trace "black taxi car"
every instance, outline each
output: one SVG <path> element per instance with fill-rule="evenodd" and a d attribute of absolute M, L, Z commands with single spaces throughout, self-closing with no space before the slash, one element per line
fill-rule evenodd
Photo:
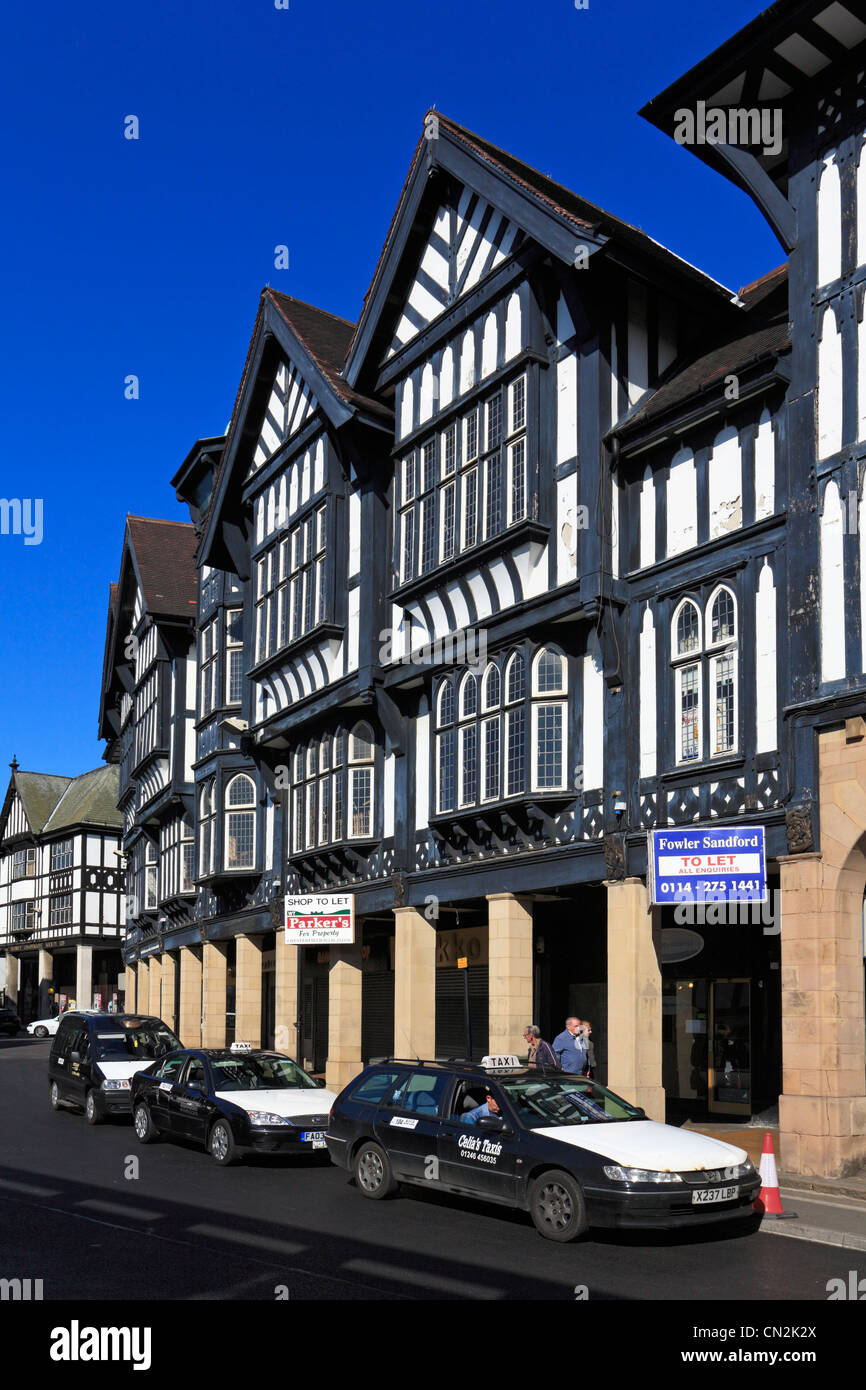
<path fill-rule="evenodd" d="M 220 1165 L 235 1163 L 243 1148 L 263 1152 L 325 1152 L 325 1131 L 334 1094 L 324 1089 L 295 1062 L 280 1053 L 252 1049 L 249 1043 L 237 1043 L 226 1049 L 177 1049 L 133 1078 L 132 1108 L 135 1133 L 140 1142 L 149 1143 L 161 1135 L 189 1139 L 201 1143 Z"/>
<path fill-rule="evenodd" d="M 170 1051 L 181 1046 L 180 1041 L 161 1019 L 141 1014 L 109 1014 L 99 1010 L 69 1010 L 62 1016 L 50 1050 L 48 1062 L 49 1097 L 52 1108 L 58 1110 L 70 1105 L 83 1110 L 89 1123 L 98 1124 L 110 1114 L 131 1112 L 131 1081 L 136 1073 Z"/>
<path fill-rule="evenodd" d="M 401 1183 L 423 1185 L 528 1211 L 539 1233 L 555 1241 L 575 1240 L 588 1226 L 668 1228 L 750 1216 L 761 1181 L 745 1151 L 708 1136 L 651 1121 L 644 1112 L 585 1076 L 526 1068 L 515 1057 L 485 1058 L 481 1064 L 388 1060 L 367 1068 L 341 1092 L 332 1108 L 326 1139 L 333 1162 L 351 1173 L 361 1194 L 372 1199 L 388 1196 Z"/>

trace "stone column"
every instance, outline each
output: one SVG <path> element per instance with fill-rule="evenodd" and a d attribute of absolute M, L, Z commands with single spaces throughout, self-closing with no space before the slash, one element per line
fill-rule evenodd
<path fill-rule="evenodd" d="M 781 1169 L 806 1176 L 841 1177 L 860 1171 L 866 1162 L 866 1042 L 864 1028 L 862 920 L 866 861 L 861 844 L 866 823 L 866 749 L 857 741 L 846 743 L 844 727 L 819 734 L 821 850 L 781 858 L 781 959 L 783 1092 L 779 1100 Z"/>
<path fill-rule="evenodd" d="M 162 995 L 161 990 L 162 976 L 161 959 L 156 955 L 149 957 L 148 968 L 148 988 L 147 1011 L 150 1016 L 162 1018 Z"/>
<path fill-rule="evenodd" d="M 182 947 L 180 953 L 180 1014 L 178 1035 L 185 1048 L 193 1048 L 201 1046 L 202 1032 L 202 947 Z"/>
<path fill-rule="evenodd" d="M 38 955 L 38 1001 L 39 1017 L 46 1017 L 49 1013 L 53 997 L 48 993 L 53 977 L 53 957 L 50 952 L 40 949 Z"/>
<path fill-rule="evenodd" d="M 416 907 L 395 908 L 395 982 L 394 1055 L 398 1057 L 430 1059 L 435 1058 L 435 1012 L 436 934 L 435 927 Z"/>
<path fill-rule="evenodd" d="M 487 895 L 489 931 L 489 1036 L 488 1051 L 491 1055 L 516 1054 L 523 1050 L 523 1030 L 532 1020 L 533 921 L 531 899 L 517 897 L 509 892 Z"/>
<path fill-rule="evenodd" d="M 79 1008 L 90 1008 L 92 1004 L 92 945 L 81 943 L 76 946 L 76 1003 Z"/>
<path fill-rule="evenodd" d="M 175 1013 L 176 980 L 177 962 L 172 952 L 167 951 L 162 955 L 161 966 L 162 980 L 161 1009 L 160 1018 L 177 1034 L 179 1026 Z"/>
<path fill-rule="evenodd" d="M 278 928 L 276 932 L 275 989 L 275 1048 L 303 1063 L 301 1055 L 301 1041 L 297 1027 L 298 1013 L 298 952 L 300 948 L 287 945 L 284 930 Z"/>
<path fill-rule="evenodd" d="M 238 1041 L 250 1042 L 255 1049 L 261 1047 L 262 977 L 262 938 L 238 934 L 236 938 L 236 1012 L 235 1035 Z"/>
<path fill-rule="evenodd" d="M 202 1032 L 201 1046 L 205 1048 L 221 1048 L 226 1046 L 226 1013 L 227 959 L 225 943 L 205 942 L 203 946 Z"/>
<path fill-rule="evenodd" d="M 326 1071 L 327 1087 L 338 1092 L 362 1070 L 361 1046 L 362 990 L 361 945 L 331 947 L 331 961 L 329 975 L 329 1048 Z"/>
<path fill-rule="evenodd" d="M 19 962 L 18 956 L 7 951 L 6 960 L 6 983 L 5 988 L 7 1001 L 17 1009 L 18 996 Z"/>
<path fill-rule="evenodd" d="M 662 979 L 654 939 L 657 935 L 659 910 L 649 908 L 646 884 L 637 878 L 606 882 L 608 893 L 608 1000 L 607 1037 L 609 1086 L 626 1100 L 643 1108 L 650 1118 L 663 1122 L 665 1118 L 665 1095 L 662 1084 Z"/>

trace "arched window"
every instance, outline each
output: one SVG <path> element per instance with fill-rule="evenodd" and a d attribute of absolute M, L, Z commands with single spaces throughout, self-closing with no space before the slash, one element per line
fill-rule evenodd
<path fill-rule="evenodd" d="M 437 696 L 437 730 L 435 744 L 436 772 L 436 807 L 438 814 L 454 809 L 456 732 L 453 726 L 455 721 L 455 702 L 453 681 L 449 678 L 441 683 Z"/>
<path fill-rule="evenodd" d="M 683 599 L 674 610 L 671 631 L 671 661 L 673 666 L 675 711 L 675 757 L 679 764 L 735 752 L 738 745 L 738 629 L 736 596 L 729 586 L 721 584 L 712 591 L 701 612 L 698 602 L 690 598 Z M 705 727 L 703 712 L 705 706 L 709 712 Z"/>
<path fill-rule="evenodd" d="M 700 651 L 701 646 L 700 627 L 700 617 L 696 604 L 686 600 L 680 607 L 676 621 L 676 656 L 683 656 Z"/>
<path fill-rule="evenodd" d="M 540 791 L 565 789 L 566 779 L 567 705 L 565 699 L 550 699 L 555 695 L 564 697 L 566 693 L 566 667 L 564 655 L 555 648 L 543 648 L 537 654 L 533 663 L 532 715 L 533 789 Z"/>
<path fill-rule="evenodd" d="M 482 710 L 486 712 L 499 706 L 501 698 L 501 678 L 498 666 L 494 663 L 490 663 L 484 673 L 482 687 Z"/>
<path fill-rule="evenodd" d="M 506 666 L 506 702 L 509 707 L 505 714 L 505 796 L 523 794 L 526 783 L 526 714 L 525 707 L 526 683 L 525 661 L 521 653 L 515 652 L 509 659 Z"/>
<path fill-rule="evenodd" d="M 213 779 L 203 783 L 199 796 L 199 876 L 207 876 L 213 873 L 215 865 L 215 815 L 216 809 L 214 800 L 215 788 Z"/>
<path fill-rule="evenodd" d="M 707 606 L 706 628 L 709 659 L 709 685 L 713 722 L 710 732 L 712 756 L 733 752 L 737 745 L 737 669 L 738 665 L 736 600 L 730 589 L 721 585 L 711 597 Z"/>
<path fill-rule="evenodd" d="M 475 676 L 470 673 L 465 676 L 461 685 L 460 696 L 460 714 L 461 720 L 477 714 L 478 695 L 477 682 Z"/>
<path fill-rule="evenodd" d="M 476 677 L 469 672 L 463 679 L 460 689 L 460 722 L 458 733 L 458 805 L 462 807 L 474 804 L 478 798 L 478 726 L 477 722 L 478 700 L 478 689 Z"/>
<path fill-rule="evenodd" d="M 701 691 L 701 627 L 699 610 L 691 600 L 684 600 L 675 612 L 672 628 L 672 647 L 674 664 L 675 697 L 676 759 L 678 763 L 698 760 L 702 754 Z"/>
<path fill-rule="evenodd" d="M 256 788 L 252 779 L 244 774 L 239 774 L 231 779 L 226 788 L 225 796 L 226 818 L 225 865 L 227 870 L 253 868 L 255 863 Z"/>
<path fill-rule="evenodd" d="M 350 836 L 354 838 L 369 838 L 373 835 L 374 745 L 372 730 L 368 724 L 362 723 L 355 726 L 349 737 L 349 782 Z"/>

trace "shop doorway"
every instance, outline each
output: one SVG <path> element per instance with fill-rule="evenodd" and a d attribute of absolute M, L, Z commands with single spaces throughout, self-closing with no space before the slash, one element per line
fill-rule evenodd
<path fill-rule="evenodd" d="M 705 980 L 665 979 L 663 983 L 663 1084 L 673 1113 L 748 1116 L 753 1112 L 752 1074 L 752 980 L 742 977 Z"/>
<path fill-rule="evenodd" d="M 262 953 L 262 987 L 261 1032 L 262 1047 L 273 1050 L 275 1046 L 276 982 L 276 946 L 271 949 L 265 949 Z"/>

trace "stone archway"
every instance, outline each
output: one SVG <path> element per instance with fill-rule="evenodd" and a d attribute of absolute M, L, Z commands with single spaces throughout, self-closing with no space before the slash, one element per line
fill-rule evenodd
<path fill-rule="evenodd" d="M 849 738 L 844 726 L 819 732 L 819 778 L 820 850 L 781 858 L 782 928 L 781 939 L 783 1092 L 780 1098 L 781 1164 L 784 1171 L 811 1176 L 843 1177 L 866 1168 L 866 1022 L 864 1018 L 863 899 L 866 886 L 866 737 Z"/>

